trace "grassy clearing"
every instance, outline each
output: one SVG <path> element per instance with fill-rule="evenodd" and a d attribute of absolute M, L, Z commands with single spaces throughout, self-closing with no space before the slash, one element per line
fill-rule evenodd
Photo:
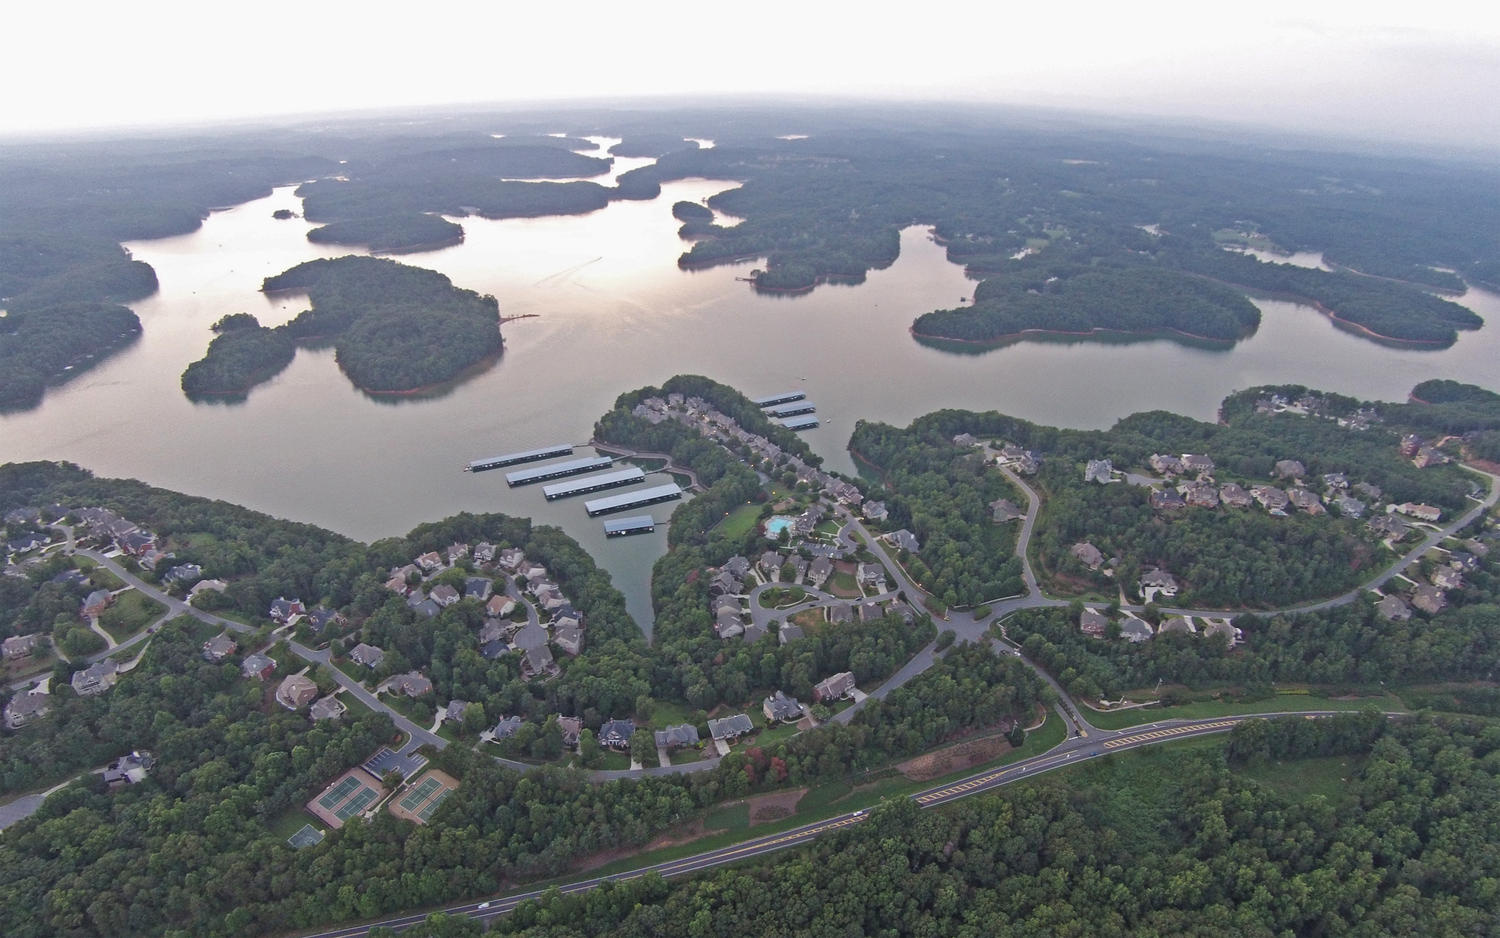
<path fill-rule="evenodd" d="M 704 817 L 704 824 L 707 829 L 727 831 L 743 831 L 749 827 L 749 806 L 747 802 L 742 801 L 737 803 L 722 806 L 711 811 Z"/>
<path fill-rule="evenodd" d="M 283 843 L 306 824 L 311 824 L 315 829 L 325 830 L 324 825 L 306 811 L 300 808 L 295 808 L 286 812 L 272 822 L 268 827 L 268 832 Z"/>
<path fill-rule="evenodd" d="M 88 573 L 91 586 L 96 589 L 117 590 L 127 585 L 118 576 L 102 566 L 96 566 Z"/>
<path fill-rule="evenodd" d="M 755 528 L 759 520 L 761 506 L 753 504 L 747 504 L 733 510 L 718 526 L 718 531 L 732 538 L 742 538 Z"/>
<path fill-rule="evenodd" d="M 1313 694 L 1279 694 L 1273 698 L 1251 701 L 1227 701 L 1209 700 L 1169 707 L 1149 707 L 1102 713 L 1084 707 L 1081 714 L 1093 725 L 1101 729 L 1119 729 L 1167 720 L 1205 718 L 1253 713 L 1278 713 L 1311 710 L 1356 711 L 1371 707 L 1389 711 L 1403 711 L 1407 709 L 1399 698 L 1393 695 L 1365 697 L 1347 700 L 1329 698 Z"/>
<path fill-rule="evenodd" d="M 1358 756 L 1328 756 L 1259 764 L 1248 767 L 1241 774 L 1269 787 L 1284 797 L 1293 800 L 1303 800 L 1316 794 L 1335 802 L 1347 796 L 1349 782 L 1360 772 L 1365 760 Z"/>
<path fill-rule="evenodd" d="M 630 758 L 628 752 L 621 752 L 606 748 L 601 749 L 603 756 L 603 763 L 601 767 L 606 770 L 626 770 L 630 768 Z"/>
<path fill-rule="evenodd" d="M 100 625 L 119 643 L 137 634 L 148 625 L 162 616 L 167 610 L 163 604 L 135 590 L 118 595 L 114 602 L 100 617 Z"/>

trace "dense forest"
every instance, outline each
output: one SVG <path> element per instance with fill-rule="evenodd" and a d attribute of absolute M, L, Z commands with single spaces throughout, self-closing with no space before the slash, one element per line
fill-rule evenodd
<path fill-rule="evenodd" d="M 307 237 L 310 242 L 362 246 L 375 253 L 397 253 L 429 249 L 459 243 L 463 238 L 463 227 L 437 214 L 409 213 L 344 220 L 323 225 L 308 232 Z"/>
<path fill-rule="evenodd" d="M 0 321 L 0 411 L 33 406 L 40 402 L 48 385 L 86 370 L 91 364 L 135 340 L 141 332 L 141 324 L 135 313 L 126 307 L 110 303 L 70 304 L 52 306 L 12 308 Z M 155 290 L 155 278 L 148 266 L 139 265 L 149 277 L 150 287 L 145 293 Z"/>
<path fill-rule="evenodd" d="M 679 882 L 650 877 L 614 883 L 570 898 L 555 892 L 498 921 L 499 933 L 527 938 L 733 935 L 829 937 L 851 935 L 1029 938 L 1046 935 L 1171 936 L 1265 935 L 1452 936 L 1489 934 L 1499 907 L 1493 888 L 1500 874 L 1491 846 L 1500 835 L 1495 755 L 1500 739 L 1491 726 L 1454 721 L 1389 724 L 1374 714 L 1319 721 L 1254 722 L 1235 730 L 1225 750 L 1109 757 L 1059 776 L 925 813 L 905 799 L 884 803 L 863 823 L 793 853 Z M 1330 761 L 1345 775 L 1331 792 L 1258 780 L 1311 756 L 1322 778 Z"/>
<path fill-rule="evenodd" d="M 278 373 L 290 362 L 298 342 L 332 341 L 339 366 L 355 385 L 369 392 L 400 393 L 449 381 L 503 348 L 496 299 L 454 287 L 446 275 L 388 260 L 354 256 L 306 262 L 264 281 L 264 292 L 307 292 L 313 306 L 285 325 L 267 329 L 238 319 L 213 340 L 204 358 L 189 365 L 182 378 L 182 388 L 189 396 L 240 395 Z"/>
<path fill-rule="evenodd" d="M 999 537 L 986 505 L 1004 493 L 998 470 L 980 468 L 979 452 L 954 446 L 950 439 L 959 432 L 1019 444 L 1044 456 L 1036 481 L 1046 505 L 1033 536 L 1033 556 L 1051 589 L 1065 594 L 1094 589 L 1114 596 L 1116 583 L 1132 590 L 1137 573 L 1152 566 L 1166 567 L 1182 584 L 1176 604 L 1214 608 L 1279 605 L 1338 594 L 1357 585 L 1388 557 L 1361 521 L 1332 515 L 1275 517 L 1258 509 L 1190 509 L 1168 513 L 1151 508 L 1148 487 L 1123 483 L 1100 485 L 1083 480 L 1086 461 L 1110 458 L 1115 468 L 1153 475 L 1146 462 L 1153 453 L 1202 453 L 1213 459 L 1215 481 L 1251 484 L 1272 480 L 1278 460 L 1300 460 L 1313 487 L 1321 492 L 1322 473 L 1345 473 L 1351 483 L 1363 481 L 1381 488 L 1384 501 L 1427 503 L 1451 512 L 1465 508 L 1475 478 L 1453 465 L 1419 469 L 1399 454 L 1400 433 L 1441 420 L 1458 433 L 1493 420 L 1494 402 L 1479 398 L 1429 404 L 1378 404 L 1311 392 L 1299 386 L 1250 388 L 1226 399 L 1217 425 L 1166 412 L 1136 413 L 1106 431 L 1079 431 L 1045 427 L 992 412 L 940 411 L 918 419 L 906 430 L 861 420 L 850 441 L 851 451 L 886 475 L 892 506 L 899 506 L 924 540 L 921 556 L 937 577 L 950 579 L 967 568 L 1010 561 L 1001 543 L 988 550 L 957 550 L 941 564 L 927 561 L 937 535 L 963 543 L 985 544 Z M 1275 393 L 1298 398 L 1311 394 L 1327 404 L 1316 416 L 1258 413 L 1254 403 Z M 1071 546 L 1085 540 L 1120 561 L 1111 580 L 1082 566 L 1070 553 Z M 1341 426 L 1337 420 L 1362 408 L 1377 410 L 1380 422 L 1364 430 Z M 969 466 L 965 476 L 897 470 L 947 458 L 953 467 Z M 952 594 L 960 602 L 978 602 L 1003 594 L 961 587 Z M 953 503 L 963 510 L 934 515 Z"/>

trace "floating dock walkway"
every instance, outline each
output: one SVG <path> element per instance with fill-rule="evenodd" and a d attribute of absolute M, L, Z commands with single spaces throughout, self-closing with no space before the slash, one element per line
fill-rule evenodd
<path fill-rule="evenodd" d="M 615 537 L 643 533 L 650 533 L 655 531 L 654 517 L 648 515 L 627 517 L 622 519 L 604 521 L 603 526 L 607 537 Z"/>
<path fill-rule="evenodd" d="M 479 472 L 517 464 L 570 455 L 575 451 L 573 445 L 559 445 L 470 461 L 464 471 Z"/>
<path fill-rule="evenodd" d="M 683 491 L 677 484 L 673 483 L 592 500 L 585 503 L 585 508 L 588 515 L 593 516 L 615 512 L 681 498 Z"/>
<path fill-rule="evenodd" d="M 801 400 L 805 398 L 805 393 L 801 391 L 789 391 L 757 398 L 751 399 L 752 403 L 761 408 L 765 408 L 780 404 Z"/>
<path fill-rule="evenodd" d="M 608 468 L 613 465 L 613 457 L 590 457 L 562 462 L 509 473 L 506 476 L 507 483 L 512 487 L 546 481 Z"/>
<path fill-rule="evenodd" d="M 642 482 L 645 478 L 645 472 L 637 466 L 565 482 L 559 482 L 543 486 L 543 494 L 549 501 Z"/>

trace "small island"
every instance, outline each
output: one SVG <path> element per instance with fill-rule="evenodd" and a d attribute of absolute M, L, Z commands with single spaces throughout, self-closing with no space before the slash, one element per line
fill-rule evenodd
<path fill-rule="evenodd" d="M 347 256 L 338 259 L 310 261 L 264 281 L 263 292 L 307 292 L 313 306 L 285 325 L 267 329 L 246 313 L 223 318 L 214 328 L 218 333 L 204 358 L 190 365 L 182 377 L 182 388 L 190 397 L 239 396 L 278 373 L 291 361 L 297 344 L 318 340 L 333 342 L 339 366 L 357 387 L 374 394 L 409 394 L 451 380 L 503 349 L 496 298 L 457 288 L 443 274 L 378 258 Z"/>
<path fill-rule="evenodd" d="M 273 211 L 272 215 L 273 219 L 280 220 L 288 220 L 297 217 L 295 213 L 289 209 L 282 208 Z"/>

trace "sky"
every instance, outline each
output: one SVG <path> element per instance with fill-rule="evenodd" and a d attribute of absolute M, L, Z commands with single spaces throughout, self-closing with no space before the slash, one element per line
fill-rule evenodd
<path fill-rule="evenodd" d="M 238 4 L 144 0 L 136 4 L 83 2 L 11 4 L 5 17 L 9 41 L 0 68 L 9 92 L 0 98 L 0 136 L 420 106 L 619 100 L 641 96 L 802 95 L 1031 104 L 1108 113 L 1236 123 L 1500 151 L 1500 4 L 1474 0 L 1419 3 L 1262 0 L 1256 3 L 1112 2 L 895 4 L 768 0 L 741 5 L 655 0 L 645 3 L 505 3 L 275 0 Z"/>

